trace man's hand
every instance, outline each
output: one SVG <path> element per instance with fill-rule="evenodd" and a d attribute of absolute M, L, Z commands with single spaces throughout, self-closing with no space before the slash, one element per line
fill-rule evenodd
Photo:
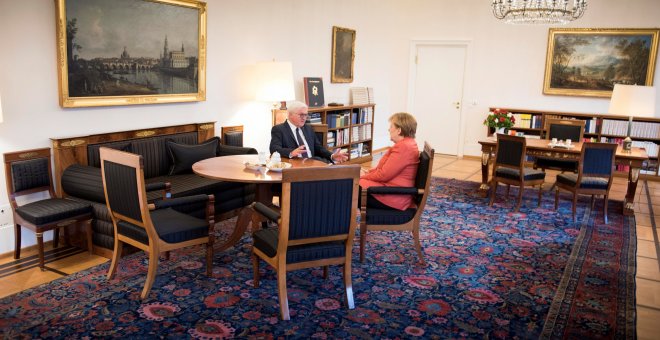
<path fill-rule="evenodd" d="M 302 153 L 306 152 L 306 150 L 305 145 L 302 145 L 297 148 L 293 150 L 290 154 L 290 158 L 294 158 L 299 157 Z"/>
<path fill-rule="evenodd" d="M 332 160 L 336 163 L 340 163 L 344 162 L 348 160 L 348 154 L 344 152 L 340 152 L 340 149 L 336 149 L 334 153 L 331 156 L 331 160 Z"/>

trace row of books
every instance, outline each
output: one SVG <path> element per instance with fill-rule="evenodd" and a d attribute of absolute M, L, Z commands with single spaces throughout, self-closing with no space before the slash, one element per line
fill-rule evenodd
<path fill-rule="evenodd" d="M 632 141 L 632 147 L 644 148 L 646 151 L 649 157 L 657 158 L 659 151 L 659 145 L 651 141 Z M 601 142 L 611 143 L 615 143 L 620 145 L 624 144 L 623 143 L 624 138 L 615 138 L 601 137 Z M 585 137 L 585 141 L 587 140 Z"/>
<path fill-rule="evenodd" d="M 651 122 L 632 122 L 631 127 L 631 137 L 645 138 L 660 139 L 660 124 Z M 602 134 L 611 135 L 617 135 L 626 136 L 628 132 L 628 128 L 629 122 L 624 120 L 617 120 L 603 119 L 601 131 Z"/>
<path fill-rule="evenodd" d="M 334 131 L 329 131 L 327 135 L 327 146 L 329 147 L 333 147 L 341 145 L 348 144 L 350 141 L 349 136 L 349 129 L 342 129 Z"/>
<path fill-rule="evenodd" d="M 650 159 L 648 160 L 643 162 L 642 167 L 640 171 L 641 174 L 657 175 L 658 173 L 658 160 L 656 159 Z"/>
<path fill-rule="evenodd" d="M 356 126 L 352 127 L 351 138 L 352 141 L 357 141 L 362 140 L 371 139 L 371 125 L 362 125 L 360 126 Z"/>
<path fill-rule="evenodd" d="M 370 155 L 370 145 L 366 143 L 359 143 L 357 144 L 352 144 L 351 146 L 349 155 L 350 159 L 354 159 L 360 157 L 364 157 Z"/>
<path fill-rule="evenodd" d="M 356 112 L 353 113 L 352 118 L 352 123 L 355 124 L 359 124 L 370 123 L 372 122 L 373 112 L 373 107 L 368 107 L 364 108 L 361 108 Z"/>
<path fill-rule="evenodd" d="M 515 122 L 513 128 L 536 128 L 540 129 L 542 126 L 542 119 L 540 115 L 513 113 L 513 117 L 515 118 Z"/>
<path fill-rule="evenodd" d="M 311 124 L 322 124 L 322 117 L 320 112 L 312 112 L 314 113 L 309 113 L 309 115 L 307 119 L 307 122 Z"/>
<path fill-rule="evenodd" d="M 354 105 L 374 104 L 374 97 L 373 88 L 369 87 L 352 87 L 350 90 L 352 102 L 353 106 Z"/>
<path fill-rule="evenodd" d="M 326 117 L 326 124 L 328 124 L 328 128 L 336 128 L 340 127 L 349 126 L 350 124 L 351 115 L 350 111 L 346 110 L 341 112 L 335 113 L 328 113 Z"/>

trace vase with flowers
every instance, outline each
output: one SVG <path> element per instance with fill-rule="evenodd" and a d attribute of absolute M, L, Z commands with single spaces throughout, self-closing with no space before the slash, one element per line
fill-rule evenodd
<path fill-rule="evenodd" d="M 487 117 L 484 121 L 484 125 L 494 129 L 496 133 L 506 134 L 506 131 L 515 125 L 515 120 L 514 116 L 510 113 L 504 110 L 498 109 L 494 109 Z"/>

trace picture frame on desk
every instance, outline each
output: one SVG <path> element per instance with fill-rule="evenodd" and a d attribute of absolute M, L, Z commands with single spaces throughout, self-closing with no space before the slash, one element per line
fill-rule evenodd
<path fill-rule="evenodd" d="M 324 98 L 323 81 L 321 77 L 303 77 L 303 83 L 304 89 L 305 101 L 308 107 L 323 107 L 325 104 Z"/>
<path fill-rule="evenodd" d="M 193 0 L 56 0 L 56 19 L 59 101 L 61 107 L 80 107 L 126 105 L 202 101 L 206 100 L 206 40 L 207 15 L 205 2 Z"/>
<path fill-rule="evenodd" d="M 355 43 L 356 31 L 348 28 L 333 26 L 332 58 L 331 83 L 349 83 L 353 82 L 355 50 Z"/>
<path fill-rule="evenodd" d="M 553 95 L 610 97 L 615 83 L 652 86 L 657 56 L 659 29 L 637 29 L 633 28 L 619 29 L 559 28 L 550 28 L 549 32 L 543 93 Z"/>

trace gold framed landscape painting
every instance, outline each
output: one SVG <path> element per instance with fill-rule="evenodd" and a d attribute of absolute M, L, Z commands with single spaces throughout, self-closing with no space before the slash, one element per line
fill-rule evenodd
<path fill-rule="evenodd" d="M 331 83 L 351 83 L 353 79 L 355 48 L 355 43 L 356 31 L 351 29 L 333 26 L 333 34 L 331 72 Z"/>
<path fill-rule="evenodd" d="M 206 97 L 206 2 L 190 0 L 55 0 L 57 15 L 57 44 L 59 99 L 61 107 L 82 107 L 204 101 Z"/>
<path fill-rule="evenodd" d="M 551 28 L 549 32 L 543 94 L 578 96 L 610 97 L 615 83 L 623 84 L 652 86 L 657 55 L 659 29 L 603 29 Z"/>

